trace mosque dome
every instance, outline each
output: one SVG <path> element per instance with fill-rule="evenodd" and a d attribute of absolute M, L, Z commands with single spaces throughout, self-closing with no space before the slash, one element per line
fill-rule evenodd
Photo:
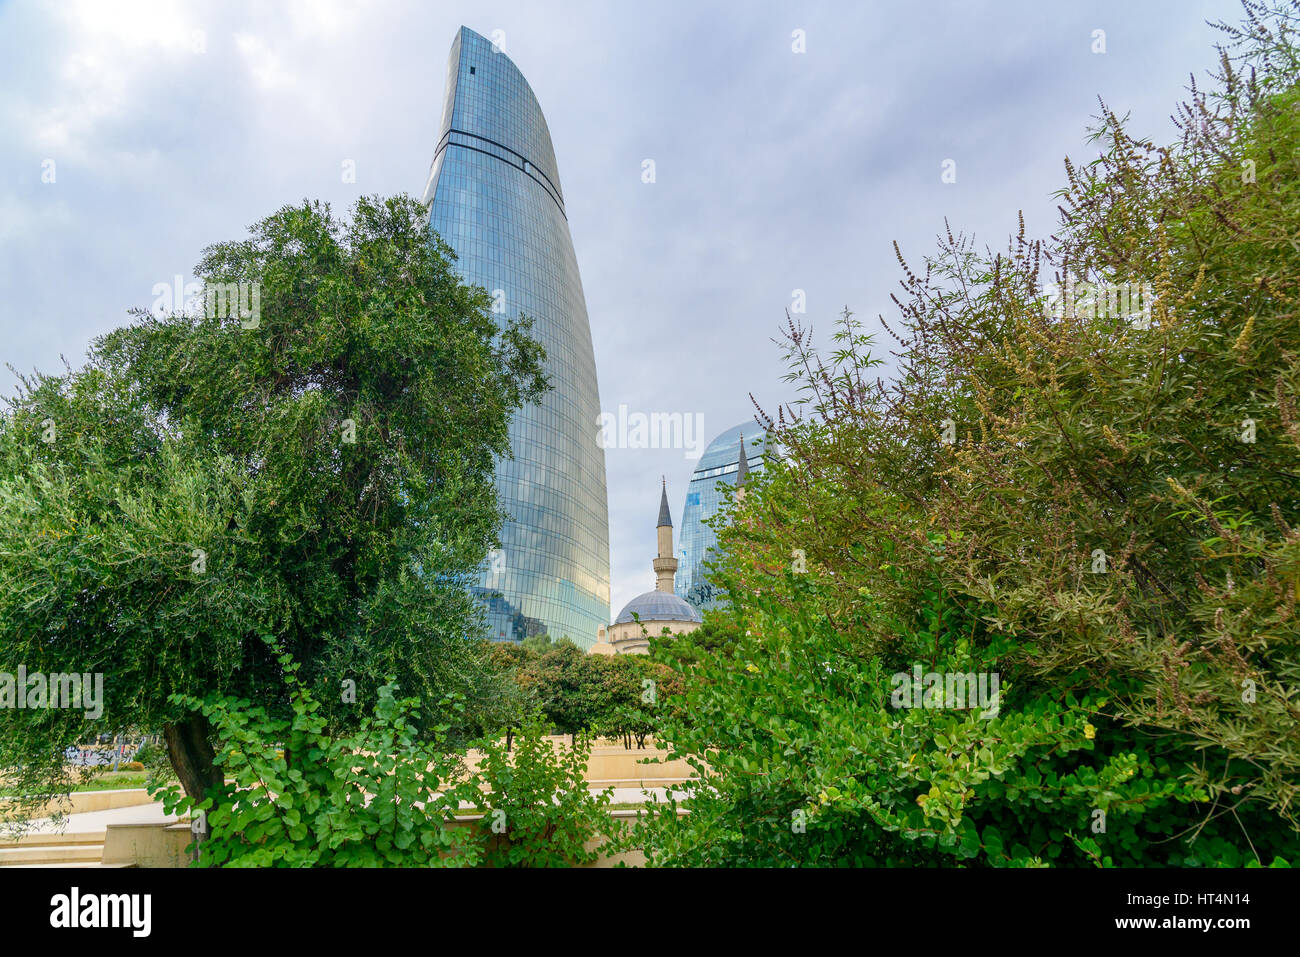
<path fill-rule="evenodd" d="M 700 613 L 686 601 L 671 592 L 655 590 L 640 595 L 630 600 L 616 618 L 614 625 L 634 622 L 633 614 L 637 615 L 642 623 L 673 621 L 683 621 L 699 623 L 702 619 Z"/>

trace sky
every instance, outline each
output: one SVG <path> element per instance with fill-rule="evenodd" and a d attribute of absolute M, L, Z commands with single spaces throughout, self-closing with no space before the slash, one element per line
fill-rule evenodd
<path fill-rule="evenodd" d="M 190 277 L 205 245 L 246 236 L 247 226 L 286 204 L 322 198 L 342 213 L 361 194 L 422 193 L 437 137 L 449 47 L 460 24 L 497 40 L 526 76 L 548 118 L 590 317 L 603 409 L 700 415 L 708 437 L 753 417 L 750 393 L 769 411 L 791 397 L 775 338 L 801 290 L 807 313 L 796 314 L 821 342 L 845 305 L 875 328 L 900 277 L 892 242 L 914 263 L 933 250 L 945 221 L 990 247 L 1002 248 L 1023 209 L 1030 236 L 1046 236 L 1057 222 L 1052 193 L 1064 183 L 1063 158 L 1090 159 L 1086 130 L 1102 99 L 1144 136 L 1172 140 L 1171 114 L 1190 81 L 1215 65 L 1217 33 L 1205 21 L 1240 18 L 1236 0 L 857 2 L 440 2 L 146 2 L 0 0 L 0 360 L 24 372 L 80 365 L 91 339 L 127 322 L 128 308 L 152 305 L 154 284 Z M 613 612 L 650 587 L 661 474 L 677 521 L 694 464 L 690 448 L 607 450 Z M 3 369 L 0 395 L 14 392 L 14 375 Z M 645 160 L 654 160 L 654 183 L 644 182 Z"/>

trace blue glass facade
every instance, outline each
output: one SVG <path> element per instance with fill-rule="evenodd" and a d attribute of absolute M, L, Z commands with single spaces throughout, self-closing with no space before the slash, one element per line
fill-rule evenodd
<path fill-rule="evenodd" d="M 509 432 L 514 459 L 498 462 L 495 479 L 502 508 L 510 517 L 503 526 L 501 559 L 486 566 L 480 583 L 493 639 L 514 640 L 545 632 L 556 638 L 567 636 L 585 649 L 595 642 L 597 629 L 609 621 L 609 546 L 604 452 L 599 442 L 599 399 L 594 355 L 585 302 L 548 127 L 532 90 L 512 61 L 482 36 L 462 26 L 452 45 L 439 137 L 424 196 L 431 205 L 430 228 L 458 253 L 457 270 L 466 282 L 486 288 L 501 319 L 528 315 L 534 322 L 532 333 L 545 347 L 552 388 L 541 403 L 516 413 Z"/>
<path fill-rule="evenodd" d="M 704 523 L 716 515 L 723 501 L 734 496 L 740 457 L 741 437 L 744 433 L 746 462 L 751 471 L 761 470 L 766 446 L 764 432 L 754 421 L 724 431 L 710 443 L 701 457 L 688 488 L 682 513 L 678 550 L 679 565 L 674 581 L 674 592 L 699 610 L 709 609 L 716 604 L 704 564 L 717 544 L 716 532 Z"/>

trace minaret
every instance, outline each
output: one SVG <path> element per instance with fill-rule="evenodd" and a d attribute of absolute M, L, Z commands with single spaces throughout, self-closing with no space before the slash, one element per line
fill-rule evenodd
<path fill-rule="evenodd" d="M 678 560 L 673 556 L 671 515 L 666 493 L 666 478 L 664 478 L 657 527 L 657 542 L 658 554 L 652 563 L 656 578 L 656 590 L 673 594 L 675 572 L 678 567 Z"/>
<path fill-rule="evenodd" d="M 738 502 L 744 499 L 745 493 L 744 487 L 747 477 L 749 471 L 745 449 L 745 444 L 743 432 L 740 437 L 739 457 L 737 466 L 735 498 Z"/>

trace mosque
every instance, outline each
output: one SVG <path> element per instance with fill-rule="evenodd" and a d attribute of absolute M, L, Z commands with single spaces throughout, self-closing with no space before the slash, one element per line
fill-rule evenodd
<path fill-rule="evenodd" d="M 651 563 L 656 577 L 656 588 L 631 599 L 608 628 L 599 628 L 597 643 L 590 648 L 589 653 L 605 655 L 628 654 L 645 654 L 649 650 L 649 636 L 662 634 L 666 627 L 672 634 L 686 634 L 700 627 L 703 618 L 697 609 L 674 593 L 674 579 L 678 566 L 673 549 L 673 525 L 667 497 L 665 480 L 662 490 L 657 527 L 657 555 Z"/>

